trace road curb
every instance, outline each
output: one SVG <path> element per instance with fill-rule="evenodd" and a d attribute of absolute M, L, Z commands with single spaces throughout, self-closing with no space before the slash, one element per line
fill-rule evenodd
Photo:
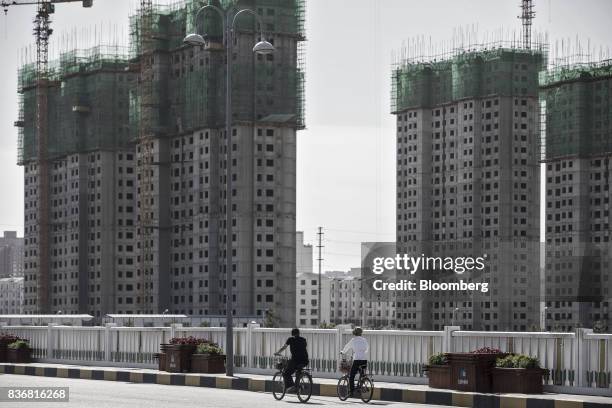
<path fill-rule="evenodd" d="M 19 364 L 4 364 L 0 365 L 0 374 L 12 374 L 38 376 L 127 382 L 215 388 L 257 392 L 272 392 L 272 381 L 261 379 L 219 376 L 188 373 L 154 373 L 131 371 L 124 371 L 116 369 L 48 367 L 38 367 Z M 508 395 L 481 394 L 450 391 L 434 391 L 412 390 L 376 387 L 373 399 L 382 401 L 429 404 L 473 408 L 612 408 L 612 403 L 607 403 L 565 400 L 549 398 L 536 398 L 518 395 L 514 396 Z M 312 396 L 336 397 L 336 387 L 332 384 L 322 384 L 314 383 Z"/>

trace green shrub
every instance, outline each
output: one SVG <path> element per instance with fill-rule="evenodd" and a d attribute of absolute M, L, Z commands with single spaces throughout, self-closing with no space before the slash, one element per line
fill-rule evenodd
<path fill-rule="evenodd" d="M 8 347 L 8 348 L 13 349 L 25 349 L 29 348 L 29 344 L 27 340 L 19 339 L 21 340 L 14 341 L 14 342 L 9 344 Z"/>
<path fill-rule="evenodd" d="M 429 365 L 447 365 L 448 363 L 446 356 L 444 353 L 439 353 L 433 355 L 429 357 Z"/>
<path fill-rule="evenodd" d="M 223 351 L 217 344 L 213 343 L 205 343 L 203 344 L 199 344 L 196 349 L 196 354 L 222 355 Z"/>
<path fill-rule="evenodd" d="M 496 367 L 503 368 L 524 368 L 528 369 L 535 368 L 540 368 L 539 361 L 537 358 L 525 355 L 509 355 L 505 357 L 497 359 L 496 363 Z"/>

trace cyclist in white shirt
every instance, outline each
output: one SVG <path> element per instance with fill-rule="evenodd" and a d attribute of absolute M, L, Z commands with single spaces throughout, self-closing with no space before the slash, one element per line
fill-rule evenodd
<path fill-rule="evenodd" d="M 353 331 L 354 336 L 344 347 L 341 352 L 342 354 L 346 354 L 349 349 L 353 351 L 353 362 L 349 376 L 349 395 L 353 395 L 355 376 L 359 370 L 360 367 L 366 368 L 367 364 L 369 347 L 367 340 L 362 335 L 363 330 L 359 327 L 356 327 Z"/>

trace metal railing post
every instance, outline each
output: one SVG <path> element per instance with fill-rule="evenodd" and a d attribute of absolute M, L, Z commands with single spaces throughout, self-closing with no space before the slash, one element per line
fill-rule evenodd
<path fill-rule="evenodd" d="M 172 323 L 170 326 L 170 339 L 176 337 L 176 333 L 177 329 L 184 327 L 182 323 Z"/>
<path fill-rule="evenodd" d="M 54 327 L 58 325 L 57 323 L 48 323 L 47 328 L 47 345 L 46 358 L 49 359 L 53 359 L 54 357 L 54 352 L 55 334 Z"/>
<path fill-rule="evenodd" d="M 454 350 L 453 336 L 453 332 L 456 331 L 460 330 L 460 326 L 444 326 L 444 330 L 443 331 L 444 333 L 442 345 L 442 352 L 447 353 L 453 352 Z"/>
<path fill-rule="evenodd" d="M 336 372 L 339 372 L 340 366 L 340 352 L 342 349 L 344 345 L 343 344 L 343 334 L 345 329 L 341 326 L 336 329 L 336 362 L 337 360 L 336 368 Z"/>
<path fill-rule="evenodd" d="M 105 344 L 104 353 L 104 360 L 109 362 L 112 361 L 112 334 L 111 329 L 112 327 L 116 327 L 118 325 L 115 323 L 106 323 L 104 327 L 105 328 L 104 333 L 104 346 Z"/>
<path fill-rule="evenodd" d="M 254 349 L 253 330 L 260 327 L 260 325 L 254 322 L 252 322 L 247 324 L 246 345 L 246 352 L 247 360 L 246 367 L 249 368 L 255 366 L 254 361 L 255 354 Z"/>
<path fill-rule="evenodd" d="M 574 354 L 575 362 L 574 366 L 575 370 L 575 387 L 587 387 L 591 384 L 587 384 L 587 372 L 590 367 L 588 340 L 586 339 L 586 335 L 594 333 L 592 329 L 577 328 L 575 331 L 574 344 Z M 562 370 L 562 367 L 558 368 Z"/>

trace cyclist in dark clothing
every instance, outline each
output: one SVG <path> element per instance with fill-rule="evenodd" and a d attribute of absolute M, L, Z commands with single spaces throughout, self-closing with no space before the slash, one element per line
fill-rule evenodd
<path fill-rule="evenodd" d="M 288 338 L 285 344 L 274 355 L 279 355 L 288 347 L 290 348 L 291 356 L 288 362 L 287 366 L 283 372 L 283 376 L 287 392 L 292 392 L 295 386 L 292 376 L 298 368 L 302 368 L 308 365 L 309 361 L 307 349 L 307 342 L 305 338 L 301 337 L 299 329 L 295 328 L 291 333 L 292 337 Z"/>

